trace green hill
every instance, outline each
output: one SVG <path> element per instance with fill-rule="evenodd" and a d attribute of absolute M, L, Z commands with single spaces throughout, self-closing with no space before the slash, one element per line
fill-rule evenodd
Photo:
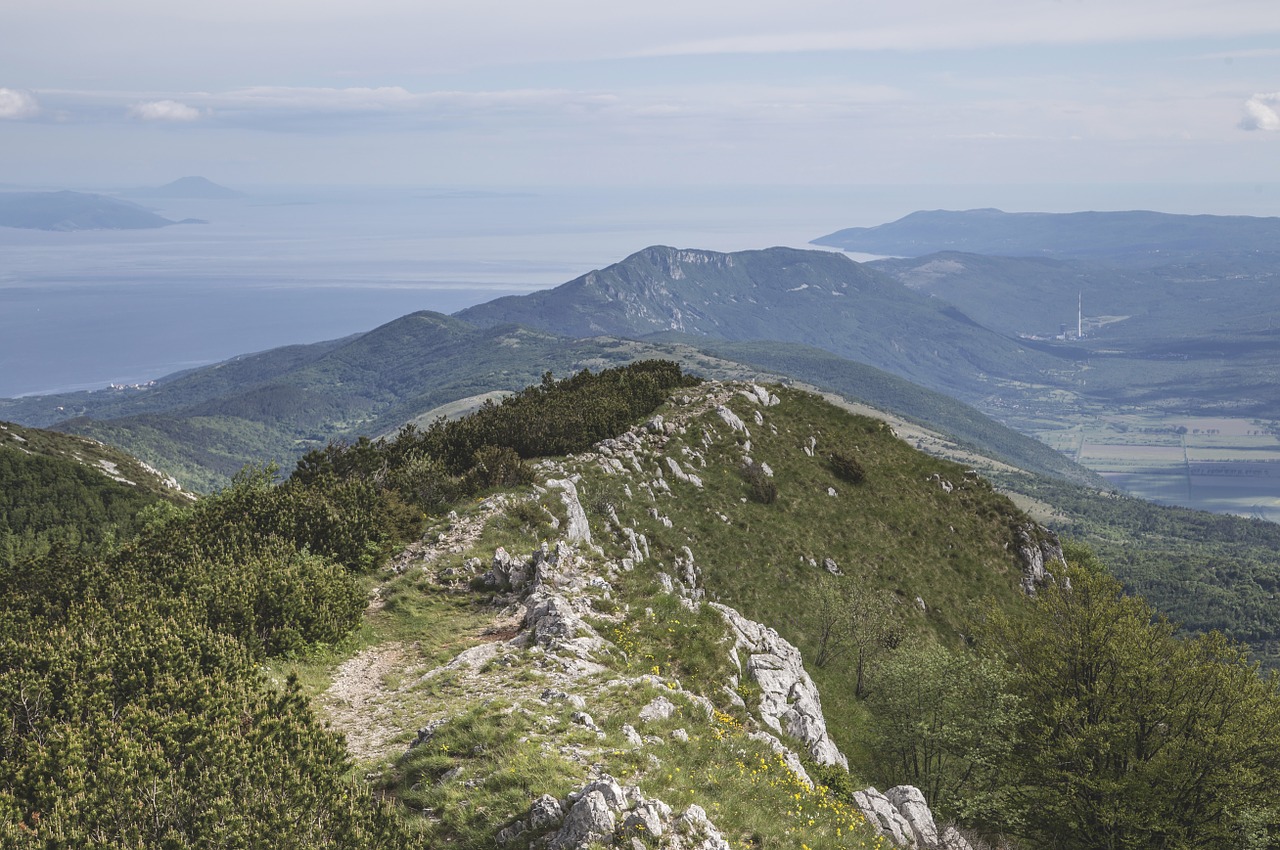
<path fill-rule="evenodd" d="M 1090 850 L 1109 841 L 1134 850 L 1266 846 L 1279 832 L 1268 813 L 1280 802 L 1274 753 L 1280 694 L 1218 636 L 1181 640 L 1139 600 L 1125 599 L 1090 552 L 1074 549 L 1068 566 L 1053 536 L 971 469 L 917 452 L 880 419 L 850 414 L 813 394 L 781 386 L 691 380 L 672 362 L 650 362 L 533 385 L 460 419 L 309 453 L 283 483 L 261 469 L 197 503 L 151 510 L 135 536 L 79 554 L 57 549 L 0 566 L 0 757 L 0 838 L 5 845 L 110 843 L 146 849 L 248 843 L 263 835 L 295 847 L 370 850 L 411 846 L 601 848 L 982 848 Z"/>

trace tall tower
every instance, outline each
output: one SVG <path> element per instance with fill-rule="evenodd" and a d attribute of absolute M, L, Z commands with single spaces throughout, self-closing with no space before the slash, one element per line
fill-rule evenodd
<path fill-rule="evenodd" d="M 1082 328 L 1082 290 L 1078 294 L 1078 320 L 1077 339 L 1081 339 L 1083 337 Z"/>

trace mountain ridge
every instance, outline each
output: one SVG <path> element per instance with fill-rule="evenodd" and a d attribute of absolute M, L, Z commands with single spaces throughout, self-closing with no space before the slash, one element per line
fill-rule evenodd
<path fill-rule="evenodd" d="M 811 243 L 871 254 L 911 256 L 950 251 L 1007 256 L 1036 256 L 1096 258 L 1138 266 L 1166 264 L 1175 258 L 1187 258 L 1241 251 L 1275 255 L 1280 241 L 1280 217 L 1184 215 L 1147 211 L 1091 211 L 1067 213 L 1009 212 L 988 208 L 958 211 L 948 210 L 916 211 L 893 222 L 875 226 L 848 228 L 815 238 Z"/>

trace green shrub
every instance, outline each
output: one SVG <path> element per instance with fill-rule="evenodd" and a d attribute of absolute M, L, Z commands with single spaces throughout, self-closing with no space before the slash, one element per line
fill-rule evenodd
<path fill-rule="evenodd" d="M 828 452 L 828 463 L 834 474 L 842 480 L 852 484 L 859 484 L 865 480 L 865 470 L 850 449 L 841 447 Z"/>
<path fill-rule="evenodd" d="M 748 459 L 743 464 L 741 469 L 743 477 L 748 483 L 752 497 L 757 501 L 763 504 L 772 504 L 777 500 L 778 490 L 776 485 L 760 464 Z"/>

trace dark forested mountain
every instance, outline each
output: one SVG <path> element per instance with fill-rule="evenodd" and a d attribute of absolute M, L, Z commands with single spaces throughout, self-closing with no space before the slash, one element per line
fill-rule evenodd
<path fill-rule="evenodd" d="M 1258 253 L 1275 256 L 1280 248 L 1280 217 L 1181 215 L 1144 211 L 1053 213 L 1008 213 L 993 208 L 962 211 L 918 211 L 896 221 L 872 227 L 846 229 L 814 239 L 812 243 L 865 253 L 913 257 L 945 250 L 1005 256 L 1037 256 L 1095 258 L 1139 266 L 1164 265 L 1174 261 Z"/>
<path fill-rule="evenodd" d="M 64 231 L 104 229 L 142 229 L 163 227 L 179 223 L 159 216 L 133 203 L 100 195 L 66 191 L 54 192 L 0 192 L 0 226 L 19 228 Z"/>
<path fill-rule="evenodd" d="M 124 535 L 133 530 L 139 510 L 160 500 L 183 501 L 184 494 L 175 482 L 122 451 L 87 438 L 0 422 L 0 565 L 62 546 L 71 551 L 100 543 L 115 535 Z"/>

